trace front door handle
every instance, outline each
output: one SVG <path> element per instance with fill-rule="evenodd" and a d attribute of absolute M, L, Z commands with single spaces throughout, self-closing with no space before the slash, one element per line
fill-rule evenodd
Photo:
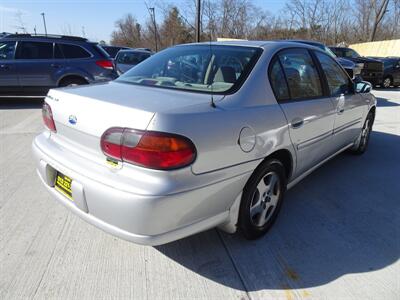
<path fill-rule="evenodd" d="M 9 70 L 11 68 L 7 65 L 2 64 L 1 66 L 0 64 L 0 68 L 5 70 Z"/>
<path fill-rule="evenodd" d="M 61 66 L 57 64 L 51 64 L 51 67 L 56 68 L 60 68 Z"/>
<path fill-rule="evenodd" d="M 338 110 L 338 114 L 342 114 L 344 112 L 344 108 L 339 108 Z"/>
<path fill-rule="evenodd" d="M 299 118 L 296 118 L 292 120 L 291 123 L 291 127 L 295 129 L 298 128 L 302 127 L 304 123 L 304 120 Z"/>

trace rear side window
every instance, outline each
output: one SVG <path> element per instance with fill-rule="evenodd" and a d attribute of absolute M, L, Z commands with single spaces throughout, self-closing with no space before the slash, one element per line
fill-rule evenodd
<path fill-rule="evenodd" d="M 323 96 L 323 92 L 321 83 L 317 68 L 314 63 L 309 53 L 306 49 L 288 49 L 279 53 L 279 58 L 284 70 L 285 75 L 288 83 L 291 99 L 315 98 Z"/>
<path fill-rule="evenodd" d="M 7 41 L 5 42 L 0 42 L 0 60 L 5 60 L 12 59 L 14 58 L 15 46 L 16 42 L 14 41 Z"/>
<path fill-rule="evenodd" d="M 126 64 L 136 65 L 137 64 L 148 58 L 150 55 L 145 53 L 145 54 L 138 52 L 119 52 L 116 59 L 117 63 Z"/>
<path fill-rule="evenodd" d="M 23 41 L 18 43 L 17 51 L 16 55 L 16 59 L 52 59 L 53 57 L 53 43 L 41 42 L 37 42 Z"/>
<path fill-rule="evenodd" d="M 66 59 L 86 58 L 91 57 L 91 54 L 83 48 L 79 46 L 75 45 L 65 44 L 58 44 L 58 46 Z"/>
<path fill-rule="evenodd" d="M 288 88 L 281 65 L 278 59 L 275 59 L 270 70 L 270 82 L 274 93 L 277 100 L 284 100 L 289 98 L 289 93 Z"/>
<path fill-rule="evenodd" d="M 350 81 L 348 77 L 345 73 L 337 64 L 331 57 L 320 52 L 316 52 L 316 55 L 321 65 L 326 77 L 328 84 L 331 96 L 339 96 L 342 94 L 348 94 L 350 91 Z"/>

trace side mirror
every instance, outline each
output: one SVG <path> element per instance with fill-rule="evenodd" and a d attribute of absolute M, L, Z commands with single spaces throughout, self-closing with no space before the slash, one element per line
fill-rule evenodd
<path fill-rule="evenodd" d="M 357 83 L 356 82 L 354 83 L 355 87 L 356 94 L 357 93 L 368 93 L 372 90 L 372 86 L 369 82 L 363 81 Z"/>

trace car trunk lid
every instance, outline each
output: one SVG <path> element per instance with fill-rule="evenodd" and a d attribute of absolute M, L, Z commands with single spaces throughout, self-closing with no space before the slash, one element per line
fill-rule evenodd
<path fill-rule="evenodd" d="M 108 83 L 89 86 L 54 89 L 49 92 L 46 101 L 51 107 L 57 131 L 52 137 L 54 141 L 81 155 L 85 155 L 89 158 L 105 159 L 101 150 L 100 141 L 102 134 L 111 127 L 126 127 L 141 130 L 145 130 L 151 121 L 155 113 L 178 110 L 184 107 L 206 102 L 210 99 L 210 95 L 189 93 L 157 88 L 137 86 L 129 84 L 112 82 Z"/>

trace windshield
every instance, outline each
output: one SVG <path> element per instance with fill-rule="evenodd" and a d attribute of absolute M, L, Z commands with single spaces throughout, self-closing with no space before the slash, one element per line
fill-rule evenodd
<path fill-rule="evenodd" d="M 361 56 L 357 53 L 357 52 L 352 49 L 345 49 L 344 52 L 344 57 L 349 58 L 357 58 Z"/>
<path fill-rule="evenodd" d="M 227 93 L 238 88 L 247 77 L 262 51 L 261 48 L 234 46 L 186 45 L 188 46 L 179 46 L 167 49 L 153 56 L 121 76 L 116 81 L 139 85 L 204 92 L 221 93 Z"/>
<path fill-rule="evenodd" d="M 136 52 L 119 52 L 116 59 L 117 63 L 125 64 L 134 65 L 138 64 L 149 57 L 150 57 L 150 54 L 148 53 Z"/>

